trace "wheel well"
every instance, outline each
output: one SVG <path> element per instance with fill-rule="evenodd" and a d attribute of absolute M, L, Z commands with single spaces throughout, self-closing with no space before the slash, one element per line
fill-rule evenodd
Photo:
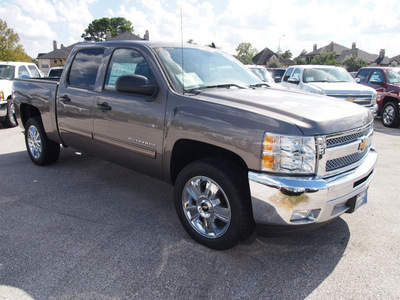
<path fill-rule="evenodd" d="M 35 117 L 40 117 L 41 115 L 38 109 L 32 105 L 22 104 L 20 107 L 20 114 L 22 123 L 25 128 L 26 121 L 27 122 L 30 118 Z"/>
<path fill-rule="evenodd" d="M 386 103 L 394 101 L 395 102 L 399 102 L 399 99 L 396 98 L 391 96 L 387 96 L 383 99 L 381 107 L 381 111 L 383 108 L 386 104 Z"/>
<path fill-rule="evenodd" d="M 190 140 L 184 139 L 186 140 L 180 140 L 175 143 L 172 153 L 170 166 L 171 178 L 172 183 L 174 184 L 177 177 L 181 170 L 187 165 L 196 160 L 207 158 L 217 158 L 222 160 L 228 160 L 238 165 L 243 171 L 247 172 L 247 166 L 241 157 L 234 153 L 230 151 L 216 146 L 201 142 Z"/>

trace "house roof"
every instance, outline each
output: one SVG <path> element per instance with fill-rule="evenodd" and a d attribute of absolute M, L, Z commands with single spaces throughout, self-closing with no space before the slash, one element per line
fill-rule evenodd
<path fill-rule="evenodd" d="M 315 50 L 304 55 L 305 57 L 318 55 L 326 51 L 333 51 L 337 53 L 339 56 L 343 51 L 347 50 L 351 50 L 351 49 L 336 43 L 332 42 L 326 46 L 319 48 Z"/>
<path fill-rule="evenodd" d="M 108 39 L 109 41 L 114 40 L 143 40 L 143 39 L 136 35 L 128 31 L 125 31 L 125 32 L 121 34 L 110 39 Z"/>
<path fill-rule="evenodd" d="M 340 53 L 339 54 L 338 52 L 339 56 L 337 59 L 338 62 L 341 63 L 347 59 L 353 56 L 366 60 L 366 61 L 371 62 L 375 61 L 379 56 L 375 54 L 371 54 L 366 52 L 362 50 L 356 49 L 347 49 L 349 50 L 345 50 Z"/>
<path fill-rule="evenodd" d="M 68 58 L 69 55 L 73 48 L 77 43 L 76 43 L 64 48 L 63 45 L 60 49 L 56 49 L 48 53 L 38 55 L 38 58 L 43 59 L 63 59 Z"/>
<path fill-rule="evenodd" d="M 285 59 L 281 57 L 277 54 L 272 51 L 268 48 L 265 48 L 255 56 L 252 59 L 253 63 L 257 65 L 267 65 L 269 61 L 272 57 L 274 57 L 280 61 L 287 65 L 292 65 L 296 64 L 291 60 L 289 59 Z"/>

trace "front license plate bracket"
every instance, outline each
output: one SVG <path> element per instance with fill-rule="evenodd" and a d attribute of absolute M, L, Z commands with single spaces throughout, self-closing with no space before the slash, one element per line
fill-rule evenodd
<path fill-rule="evenodd" d="M 349 210 L 346 211 L 346 213 L 352 213 L 358 209 L 358 208 L 367 203 L 367 198 L 368 190 L 364 190 L 364 191 L 348 200 L 346 203 L 347 206 L 349 206 Z"/>

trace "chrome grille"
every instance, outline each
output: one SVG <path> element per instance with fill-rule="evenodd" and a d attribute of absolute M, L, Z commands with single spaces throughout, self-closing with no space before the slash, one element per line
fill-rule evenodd
<path fill-rule="evenodd" d="M 329 172 L 334 171 L 353 164 L 362 159 L 368 151 L 363 151 L 365 152 L 355 153 L 339 158 L 327 161 L 326 168 L 326 172 Z"/>
<path fill-rule="evenodd" d="M 319 166 L 319 174 L 323 176 L 328 176 L 344 170 L 349 169 L 357 165 L 367 154 L 371 146 L 373 131 L 373 122 L 370 125 L 354 130 L 338 134 L 325 136 L 326 145 L 326 149 L 324 153 L 320 158 Z"/>
<path fill-rule="evenodd" d="M 336 147 L 350 143 L 351 143 L 364 136 L 368 136 L 369 132 L 372 130 L 369 125 L 368 127 L 363 130 L 361 130 L 358 132 L 341 135 L 337 137 L 327 138 L 327 148 L 331 148 Z"/>
<path fill-rule="evenodd" d="M 371 105 L 372 99 L 372 95 L 345 95 L 335 94 L 331 94 L 327 96 L 329 96 L 342 99 L 348 101 L 359 104 L 360 105 L 367 106 Z"/>

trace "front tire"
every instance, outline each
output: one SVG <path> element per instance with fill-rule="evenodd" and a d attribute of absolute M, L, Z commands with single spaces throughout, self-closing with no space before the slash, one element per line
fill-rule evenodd
<path fill-rule="evenodd" d="M 387 127 L 398 127 L 400 123 L 399 112 L 399 106 L 398 102 L 392 101 L 385 104 L 382 110 L 382 117 L 381 115 L 383 125 Z"/>
<path fill-rule="evenodd" d="M 247 173 L 238 168 L 232 163 L 225 162 L 220 160 L 207 159 L 193 162 L 184 168 L 179 174 L 175 183 L 175 208 L 182 225 L 191 237 L 198 242 L 210 248 L 219 250 L 228 249 L 234 246 L 252 232 L 254 228 L 248 184 Z"/>
<path fill-rule="evenodd" d="M 48 139 L 43 127 L 41 119 L 37 117 L 28 119 L 25 128 L 25 141 L 27 150 L 30 158 L 35 164 L 40 165 L 46 165 L 54 163 L 58 160 L 60 152 L 60 144 L 52 141 Z"/>

